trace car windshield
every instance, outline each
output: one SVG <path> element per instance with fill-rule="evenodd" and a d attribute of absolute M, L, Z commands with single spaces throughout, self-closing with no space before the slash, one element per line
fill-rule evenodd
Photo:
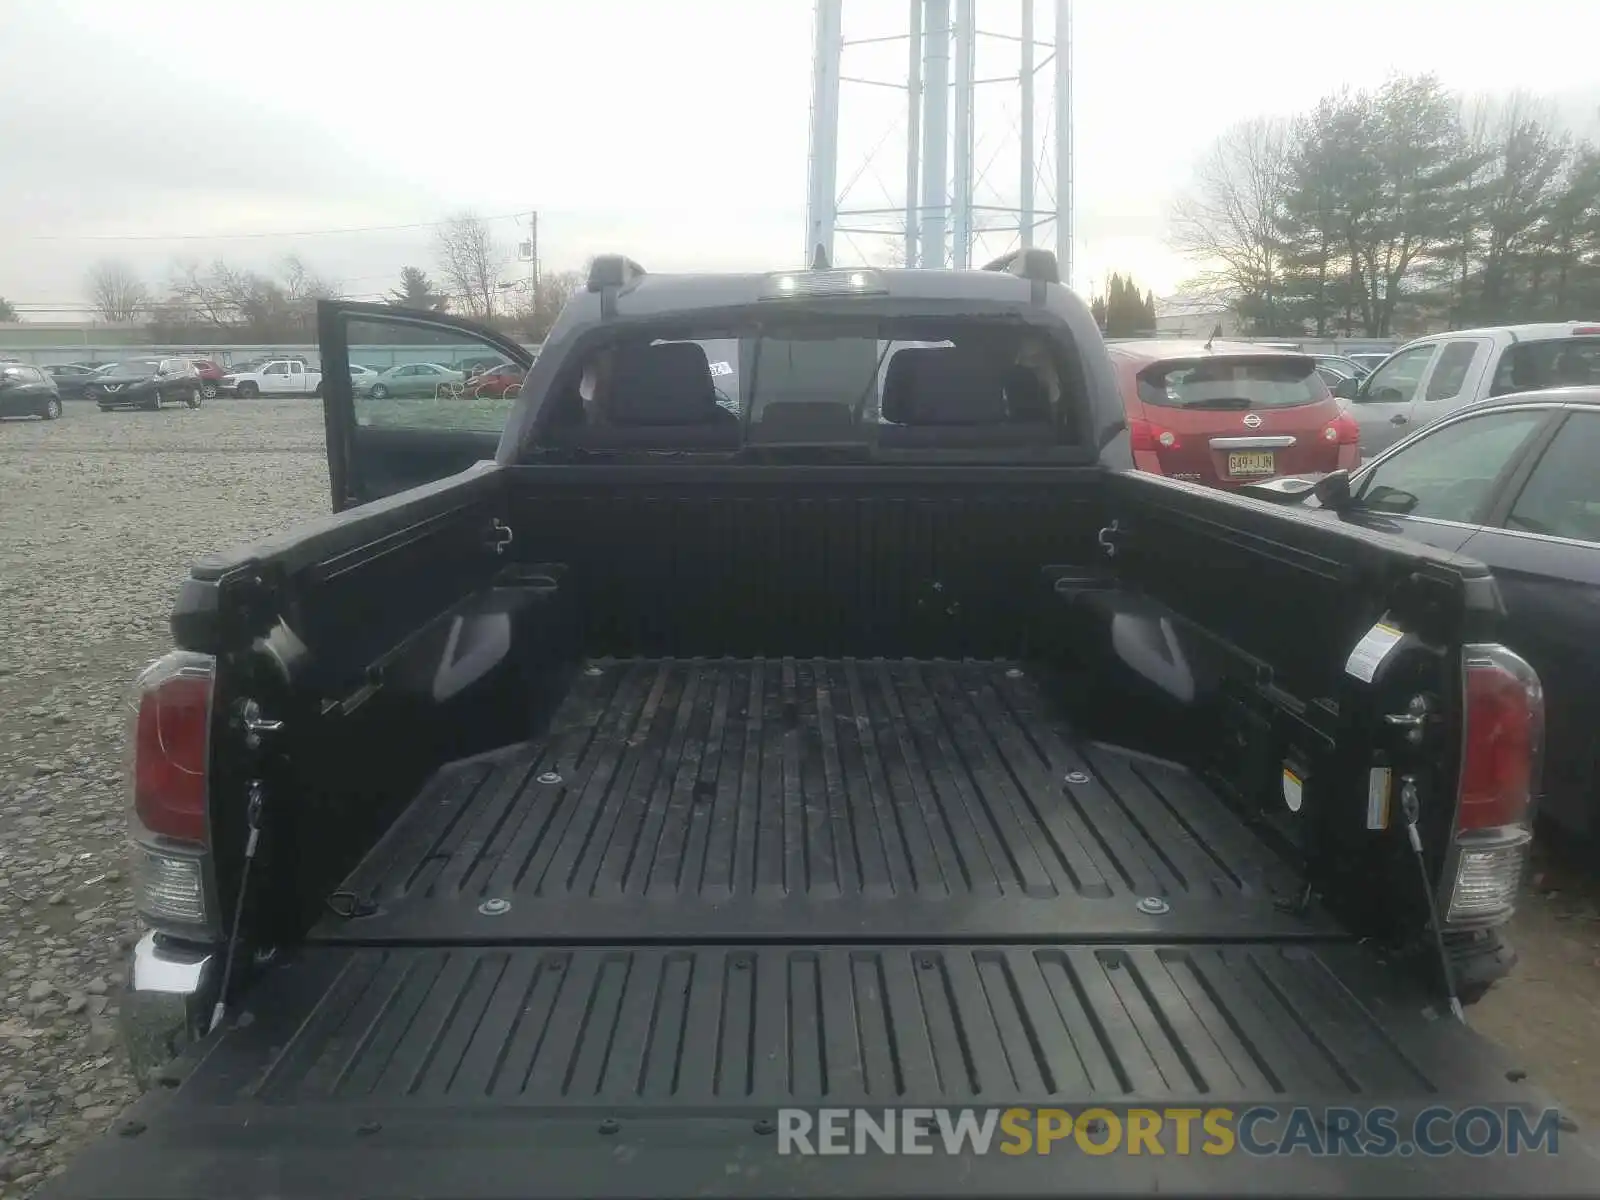
<path fill-rule="evenodd" d="M 1247 359 L 1198 358 L 1162 361 L 1145 368 L 1138 375 L 1138 394 L 1142 403 L 1164 407 L 1195 409 L 1240 409 L 1289 407 L 1317 403 L 1330 395 L 1313 359 L 1275 357 Z"/>

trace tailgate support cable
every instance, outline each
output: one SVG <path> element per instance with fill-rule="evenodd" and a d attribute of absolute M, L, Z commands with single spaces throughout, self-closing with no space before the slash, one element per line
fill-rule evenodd
<path fill-rule="evenodd" d="M 1420 879 L 1450 1011 L 1462 1024 L 1466 1024 L 1466 1017 L 1456 989 L 1453 968 L 1444 939 L 1437 902 L 1430 879 L 1418 826 L 1420 803 L 1415 777 L 1407 775 L 1401 779 L 1401 805 L 1408 837 L 1417 865 Z"/>
<path fill-rule="evenodd" d="M 260 780 L 251 780 L 248 785 L 248 798 L 246 811 L 248 832 L 239 886 L 236 894 L 232 925 L 227 942 L 220 988 L 207 1033 L 214 1032 L 222 1022 L 240 939 L 244 906 L 252 864 L 255 858 L 259 840 L 261 814 L 264 798 L 264 787 Z"/>

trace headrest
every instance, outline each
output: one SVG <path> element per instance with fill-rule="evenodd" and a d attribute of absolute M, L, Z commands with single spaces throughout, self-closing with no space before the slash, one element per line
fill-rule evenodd
<path fill-rule="evenodd" d="M 1028 366 L 1016 365 L 1007 369 L 1001 377 L 1009 418 L 1013 422 L 1048 422 L 1051 417 L 1050 395 L 1037 371 Z"/>
<path fill-rule="evenodd" d="M 893 354 L 886 375 L 881 409 L 885 420 L 904 425 L 973 425 L 1003 423 L 1007 413 L 1000 372 L 990 357 L 952 347 L 908 347 Z"/>
<path fill-rule="evenodd" d="M 719 407 L 707 356 L 702 346 L 690 341 L 652 344 L 624 344 L 618 348 L 612 379 L 609 419 L 616 425 L 670 425 L 699 424 L 715 420 L 727 412 Z"/>

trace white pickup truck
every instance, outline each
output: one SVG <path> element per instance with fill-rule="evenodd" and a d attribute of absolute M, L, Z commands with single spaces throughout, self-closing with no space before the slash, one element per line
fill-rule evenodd
<path fill-rule="evenodd" d="M 1511 393 L 1560 386 L 1584 386 L 1600 383 L 1600 321 L 1575 321 L 1464 330 L 1424 337 L 1400 347 L 1361 381 L 1345 380 L 1335 388 L 1335 395 L 1345 400 L 1360 429 L 1360 453 L 1363 460 L 1374 457 L 1404 437 L 1468 403 Z"/>
<path fill-rule="evenodd" d="M 265 362 L 255 369 L 226 375 L 218 384 L 224 394 L 249 399 L 264 395 L 308 395 L 320 397 L 322 393 L 322 375 L 320 369 L 308 366 L 304 361 L 296 359 L 279 359 Z"/>

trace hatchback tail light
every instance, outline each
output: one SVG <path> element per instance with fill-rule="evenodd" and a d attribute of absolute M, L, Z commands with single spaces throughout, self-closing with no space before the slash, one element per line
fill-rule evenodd
<path fill-rule="evenodd" d="M 178 650 L 149 665 L 135 681 L 126 749 L 136 906 L 155 928 L 192 936 L 214 936 L 216 923 L 210 885 L 211 862 L 207 813 L 210 729 L 215 666 L 212 657 Z"/>
<path fill-rule="evenodd" d="M 1135 451 L 1152 451 L 1178 449 L 1181 445 L 1179 438 L 1173 431 L 1162 428 L 1147 420 L 1139 419 L 1130 419 L 1128 423 L 1131 447 Z"/>
<path fill-rule="evenodd" d="M 1544 699 L 1538 676 L 1524 660 L 1500 645 L 1469 645 L 1464 651 L 1464 729 L 1454 842 L 1455 868 L 1446 920 L 1455 924 L 1494 922 L 1510 916 L 1522 880 L 1532 836 L 1533 808 L 1539 785 L 1543 743 Z"/>
<path fill-rule="evenodd" d="M 1358 424 L 1348 411 L 1341 410 L 1335 419 L 1326 426 L 1322 435 L 1325 440 L 1340 445 L 1359 445 L 1360 429 Z"/>

